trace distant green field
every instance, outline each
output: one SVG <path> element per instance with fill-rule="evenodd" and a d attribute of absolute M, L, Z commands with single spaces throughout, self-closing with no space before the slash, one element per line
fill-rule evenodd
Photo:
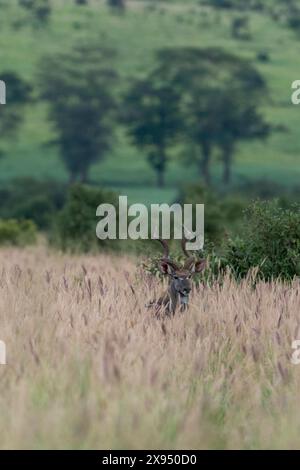
<path fill-rule="evenodd" d="M 129 1 L 126 14 L 122 16 L 113 15 L 103 2 L 94 0 L 89 7 L 74 6 L 73 1 L 53 1 L 54 11 L 49 27 L 43 30 L 34 30 L 30 25 L 18 26 L 23 16 L 15 0 L 10 0 L 7 7 L 1 7 L 0 28 L 0 48 L 1 54 L 0 71 L 15 70 L 28 80 L 34 83 L 40 57 L 68 50 L 73 44 L 87 38 L 93 38 L 103 45 L 115 48 L 118 53 L 115 64 L 121 78 L 121 88 L 125 89 L 131 77 L 141 76 L 151 68 L 155 51 L 161 47 L 190 45 L 202 47 L 219 46 L 253 61 L 269 82 L 271 100 L 264 112 L 273 124 L 284 124 L 288 129 L 286 133 L 277 133 L 265 142 L 245 143 L 238 148 L 234 170 L 234 183 L 246 178 L 265 178 L 287 185 L 300 184 L 300 107 L 293 106 L 290 99 L 292 81 L 300 78 L 300 39 L 290 30 L 274 22 L 269 16 L 249 12 L 252 39 L 248 41 L 233 40 L 230 31 L 231 19 L 238 12 L 218 11 L 198 6 L 198 2 L 189 1 L 155 2 Z M 97 164 L 91 169 L 90 177 L 93 182 L 110 187 L 129 195 L 130 199 L 150 202 L 173 200 L 179 188 L 188 182 L 199 180 L 196 168 L 179 160 L 171 163 L 167 176 L 167 188 L 159 192 L 155 186 L 155 176 L 147 163 L 146 156 L 132 146 L 122 131 L 117 129 L 114 149 L 104 162 Z M 28 108 L 24 124 L 17 139 L 5 145 L 6 156 L 0 160 L 0 180 L 5 181 L 18 176 L 33 176 L 37 178 L 47 178 L 66 179 L 67 175 L 59 158 L 57 149 L 45 145 L 54 135 L 48 120 L 46 105 L 36 103 Z M 263 64 L 257 61 L 256 56 L 259 51 L 268 51 L 271 61 Z M 216 155 L 214 167 L 215 182 L 219 180 L 220 164 Z"/>

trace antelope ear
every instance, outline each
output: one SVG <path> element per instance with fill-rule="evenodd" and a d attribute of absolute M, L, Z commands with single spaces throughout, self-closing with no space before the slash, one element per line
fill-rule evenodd
<path fill-rule="evenodd" d="M 196 261 L 192 267 L 191 272 L 192 274 L 196 273 L 200 273 L 201 272 L 205 269 L 206 265 L 206 260 L 204 259 L 202 260 L 200 260 Z"/>
<path fill-rule="evenodd" d="M 166 261 L 162 260 L 160 263 L 160 269 L 163 275 L 164 274 L 169 274 L 169 275 L 173 274 L 175 270 L 173 266 L 172 266 Z"/>

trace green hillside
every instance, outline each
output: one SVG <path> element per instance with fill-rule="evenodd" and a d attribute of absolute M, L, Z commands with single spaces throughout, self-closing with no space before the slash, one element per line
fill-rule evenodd
<path fill-rule="evenodd" d="M 265 114 L 273 124 L 286 126 L 286 131 L 273 134 L 266 142 L 245 143 L 239 146 L 234 168 L 234 182 L 250 179 L 266 178 L 287 185 L 296 185 L 300 178 L 300 108 L 291 104 L 291 83 L 300 77 L 299 57 L 300 39 L 292 30 L 273 20 L 269 15 L 256 12 L 248 12 L 251 38 L 247 40 L 232 39 L 231 30 L 232 18 L 241 13 L 230 10 L 217 10 L 199 5 L 200 2 L 186 1 L 159 2 L 128 1 L 128 6 L 124 15 L 113 14 L 103 1 L 92 0 L 90 6 L 76 6 L 72 0 L 53 1 L 53 13 L 48 27 L 37 29 L 23 21 L 26 15 L 15 0 L 1 1 L 0 24 L 0 48 L 1 54 L 0 73 L 6 70 L 14 70 L 33 84 L 35 83 L 39 60 L 46 55 L 68 50 L 74 44 L 91 37 L 102 45 L 115 48 L 118 54 L 114 64 L 121 78 L 119 91 L 125 88 L 132 77 L 141 76 L 151 68 L 155 51 L 160 48 L 171 46 L 218 46 L 252 61 L 267 80 L 270 90 L 270 98 Z M 112 154 L 108 155 L 105 162 L 95 165 L 90 172 L 91 181 L 114 188 L 129 196 L 131 200 L 157 201 L 174 199 L 179 185 L 199 179 L 195 167 L 179 160 L 171 162 L 167 177 L 167 187 L 159 192 L 155 186 L 155 177 L 143 154 L 129 143 L 121 128 L 116 130 L 116 137 Z M 0 178 L 2 182 L 16 177 L 31 176 L 44 179 L 49 178 L 64 180 L 67 176 L 56 149 L 45 145 L 55 136 L 47 119 L 47 110 L 45 105 L 36 102 L 29 105 L 26 112 L 26 118 L 17 138 L 5 145 L 5 155 L 0 161 Z M 219 179 L 220 165 L 216 154 L 214 168 L 215 182 Z M 268 52 L 269 62 L 259 62 L 256 54 Z"/>

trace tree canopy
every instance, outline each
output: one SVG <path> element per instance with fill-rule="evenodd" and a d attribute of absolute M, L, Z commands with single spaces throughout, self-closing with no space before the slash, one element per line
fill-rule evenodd
<path fill-rule="evenodd" d="M 210 162 L 213 150 L 217 148 L 221 150 L 224 164 L 224 183 L 228 183 L 230 179 L 232 159 L 236 144 L 240 141 L 266 137 L 270 131 L 270 127 L 264 120 L 259 110 L 259 104 L 265 100 L 268 94 L 266 83 L 258 71 L 247 61 L 218 48 L 190 48 L 170 48 L 159 51 L 158 56 L 158 65 L 155 72 L 180 98 L 180 107 L 183 133 L 187 139 L 200 148 L 199 157 L 195 159 L 206 182 L 210 184 Z"/>
<path fill-rule="evenodd" d="M 47 57 L 42 61 L 39 75 L 42 97 L 49 102 L 49 116 L 53 123 L 57 134 L 56 142 L 60 148 L 62 157 L 72 181 L 78 179 L 85 182 L 91 164 L 103 158 L 111 145 L 112 136 L 111 115 L 115 108 L 115 101 L 113 97 L 111 88 L 116 79 L 116 74 L 110 65 L 113 55 L 113 51 L 95 46 L 87 45 L 76 46 L 70 53 L 64 53 L 54 57 Z"/>

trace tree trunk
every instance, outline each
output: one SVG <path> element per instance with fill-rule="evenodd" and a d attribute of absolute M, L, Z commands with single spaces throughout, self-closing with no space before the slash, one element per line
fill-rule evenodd
<path fill-rule="evenodd" d="M 162 189 L 165 185 L 165 173 L 167 161 L 167 158 L 164 145 L 162 144 L 158 146 L 158 150 L 150 156 L 150 163 L 154 170 L 155 170 L 157 177 L 157 186 Z"/>
<path fill-rule="evenodd" d="M 210 187 L 211 182 L 210 167 L 209 168 L 211 154 L 210 147 L 207 145 L 203 144 L 202 147 L 202 157 L 200 161 L 200 171 L 206 185 Z"/>
<path fill-rule="evenodd" d="M 76 179 L 76 177 L 75 173 L 70 172 L 69 175 L 69 186 L 73 185 L 75 183 Z"/>
<path fill-rule="evenodd" d="M 87 178 L 88 170 L 86 167 L 85 169 L 81 170 L 80 177 L 80 182 L 83 184 L 87 182 Z"/>
<path fill-rule="evenodd" d="M 227 186 L 230 183 L 231 179 L 231 171 L 233 148 L 230 146 L 223 148 L 223 163 L 224 167 L 223 172 L 223 184 Z"/>
<path fill-rule="evenodd" d="M 165 185 L 165 174 L 164 170 L 160 170 L 162 169 L 158 170 L 157 171 L 157 184 L 159 188 L 163 188 Z"/>

